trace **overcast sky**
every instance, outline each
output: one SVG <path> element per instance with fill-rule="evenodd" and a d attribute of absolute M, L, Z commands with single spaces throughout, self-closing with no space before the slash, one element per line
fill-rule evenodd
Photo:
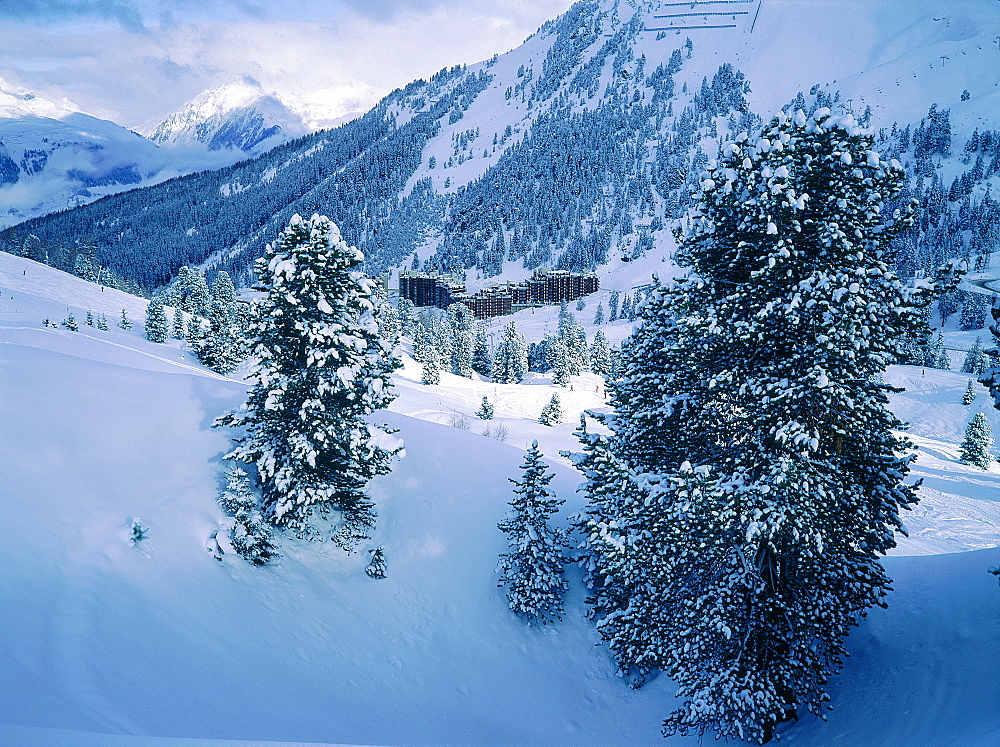
<path fill-rule="evenodd" d="M 51 99 L 68 98 L 87 112 L 144 132 L 202 91 L 245 73 L 315 111 L 326 109 L 338 115 L 367 108 L 388 91 L 449 65 L 479 61 L 517 46 L 541 24 L 567 10 L 571 0 L 185 0 L 0 0 L 0 77 Z"/>

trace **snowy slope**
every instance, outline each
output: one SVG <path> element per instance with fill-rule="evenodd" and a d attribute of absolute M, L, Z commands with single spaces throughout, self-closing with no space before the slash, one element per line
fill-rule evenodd
<path fill-rule="evenodd" d="M 594 23 L 600 29 L 574 69 L 582 69 L 600 46 L 634 19 L 644 27 L 632 43 L 625 73 L 641 58 L 647 75 L 690 39 L 693 50 L 676 75 L 676 114 L 690 101 L 706 77 L 710 81 L 720 65 L 728 62 L 747 76 L 750 88 L 747 99 L 752 111 L 766 120 L 795 98 L 813 88 L 839 95 L 841 103 L 859 118 L 870 105 L 872 129 L 917 123 L 933 104 L 950 111 L 955 144 L 964 143 L 976 128 L 1000 128 L 1000 54 L 995 37 L 1000 27 L 997 4 L 991 0 L 958 0 L 954 2 L 877 0 L 757 0 L 723 3 L 680 3 L 661 0 L 602 0 L 580 25 L 581 32 Z M 497 60 L 469 67 L 471 73 L 486 69 L 496 77 L 456 123 L 442 123 L 441 133 L 425 147 L 423 161 L 407 183 L 407 190 L 423 179 L 430 179 L 439 193 L 454 193 L 478 180 L 527 134 L 548 106 L 531 106 L 505 95 L 506 90 L 532 73 L 538 78 L 555 44 L 555 22 Z M 676 272 L 671 260 L 675 247 L 669 226 L 653 233 L 654 250 L 632 262 L 623 262 L 616 252 L 598 271 L 604 287 L 626 290 L 648 282 L 653 273 L 664 279 Z M 452 141 L 466 131 L 479 130 L 478 143 L 489 143 L 509 125 L 519 134 L 485 158 L 470 158 L 453 169 L 430 168 L 432 155 L 440 165 L 452 154 Z M 602 67 L 597 95 L 579 102 L 575 110 L 595 109 L 622 71 L 609 62 Z M 516 262 L 508 262 L 497 280 L 519 280 L 530 274 Z M 654 162 L 660 141 L 648 142 L 648 161 Z M 702 143 L 709 157 L 715 157 L 715 141 Z M 470 272 L 470 288 L 484 284 Z M 569 91 L 570 73 L 557 91 Z M 951 165 L 944 173 L 949 181 L 958 169 Z M 420 251 L 421 259 L 430 256 L 433 245 Z"/>
<path fill-rule="evenodd" d="M 291 138 L 305 134 L 308 130 L 301 116 L 294 111 L 275 93 L 265 91 L 256 80 L 247 75 L 218 87 L 203 92 L 158 125 L 149 135 L 149 139 L 157 144 L 169 146 L 201 144 L 214 151 L 228 148 L 258 153 Z"/>
<path fill-rule="evenodd" d="M 495 523 L 503 516 L 526 440 L 538 438 L 546 455 L 571 444 L 575 410 L 601 404 L 587 377 L 574 379 L 574 391 L 559 390 L 569 411 L 566 424 L 548 429 L 533 422 L 535 412 L 555 389 L 539 376 L 531 386 L 502 386 L 445 376 L 441 387 L 420 386 L 412 362 L 397 375 L 399 398 L 385 418 L 406 441 L 407 456 L 370 486 L 380 512 L 373 544 L 386 546 L 389 578 L 374 582 L 363 573 L 366 557 L 308 543 L 285 542 L 283 558 L 274 566 L 256 570 L 231 557 L 218 564 L 203 547 L 222 515 L 213 503 L 222 479 L 227 433 L 209 427 L 213 417 L 243 401 L 245 383 L 204 370 L 178 347 L 145 342 L 139 331 L 43 330 L 39 320 L 94 311 L 115 319 L 123 308 L 139 323 L 144 302 L 24 260 L 0 253 L 0 511 L 4 519 L 0 662 L 0 742 L 22 744 L 161 744 L 193 744 L 202 739 L 279 740 L 364 744 L 631 745 L 662 743 L 658 725 L 670 707 L 672 685 L 662 677 L 636 692 L 620 681 L 583 612 L 583 591 L 575 571 L 566 620 L 545 630 L 528 629 L 510 615 L 495 582 L 496 556 L 504 547 Z M 907 520 L 917 543 L 885 561 L 897 591 L 849 639 L 853 657 L 833 685 L 834 709 L 827 724 L 807 718 L 789 728 L 783 738 L 795 745 L 988 745 L 1000 738 L 997 608 L 999 591 L 985 567 L 1000 562 L 1000 526 L 994 489 L 1000 470 L 975 471 L 956 464 L 955 446 L 970 409 L 957 405 L 965 376 L 895 367 L 891 381 L 913 387 L 893 403 L 928 446 L 916 472 L 936 480 L 937 504 Z M 471 415 L 483 393 L 497 398 L 497 419 L 511 430 L 507 445 L 479 434 L 485 424 Z M 561 517 L 578 507 L 578 475 L 555 459 L 553 488 L 568 502 Z M 126 540 L 133 517 L 149 528 L 149 538 L 134 550 Z M 470 431 L 442 424 L 453 411 L 471 416 Z M 539 336 L 550 321 L 537 316 L 521 326 Z M 995 429 L 1000 423 L 982 395 L 972 408 L 982 405 Z M 101 733 L 135 737 L 102 741 Z"/>

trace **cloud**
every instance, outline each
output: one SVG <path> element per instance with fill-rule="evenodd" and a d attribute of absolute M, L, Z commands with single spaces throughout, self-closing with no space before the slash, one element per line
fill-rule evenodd
<path fill-rule="evenodd" d="M 322 0 L 289 0 L 269 4 L 260 0 L 0 0 L 0 20 L 4 19 L 58 26 L 74 22 L 110 22 L 129 32 L 148 32 L 153 26 L 168 25 L 191 20 L 224 21 L 247 19 L 265 20 L 279 18 L 288 11 L 297 12 L 306 9 L 313 11 L 331 4 Z"/>
<path fill-rule="evenodd" d="M 435 9 L 440 6 L 455 5 L 454 0 L 344 0 L 344 6 L 361 16 L 383 23 L 393 20 L 401 13 L 424 13 Z"/>
<path fill-rule="evenodd" d="M 441 11 L 451 14 L 474 14 L 512 19 L 537 18 L 541 15 L 547 20 L 564 11 L 569 7 L 570 3 L 563 0 L 535 0 L 528 2 L 521 0 L 478 0 L 474 3 L 464 0 L 341 0 L 343 6 L 358 15 L 380 23 L 391 23 L 405 16 L 428 15 Z"/>
<path fill-rule="evenodd" d="M 0 4 L 0 19 L 58 24 L 63 24 L 71 20 L 91 20 L 116 22 L 124 28 L 131 31 L 139 31 L 144 29 L 143 17 L 138 4 L 130 0 L 3 0 Z"/>
<path fill-rule="evenodd" d="M 517 46 L 543 22 L 565 11 L 573 0 L 289 0 L 267 3 L 257 0 L 0 0 L 0 76 L 50 99 L 68 98 L 88 112 L 146 132 L 202 91 L 248 73 L 268 88 L 287 95 L 314 121 L 367 108 L 392 89 L 456 64 L 473 63 Z M 5 17 L 25 22 L 4 24 Z"/>

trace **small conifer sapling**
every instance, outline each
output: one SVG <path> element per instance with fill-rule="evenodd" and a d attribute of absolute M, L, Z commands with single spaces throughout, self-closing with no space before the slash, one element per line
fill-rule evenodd
<path fill-rule="evenodd" d="M 382 579 L 386 578 L 386 565 L 383 547 L 379 546 L 370 550 L 371 558 L 369 563 L 365 570 L 367 575 L 373 579 Z"/>
<path fill-rule="evenodd" d="M 971 404 L 974 400 L 976 396 L 973 387 L 973 382 L 970 378 L 965 391 L 962 398 L 962 404 L 967 406 Z"/>
<path fill-rule="evenodd" d="M 130 529 L 129 542 L 132 547 L 136 547 L 139 543 L 148 538 L 148 528 L 142 525 L 139 518 L 133 518 L 131 522 Z"/>
<path fill-rule="evenodd" d="M 426 385 L 436 385 L 440 384 L 441 378 L 441 373 L 438 355 L 436 349 L 429 345 L 423 352 L 424 363 L 422 371 L 421 382 Z"/>
<path fill-rule="evenodd" d="M 561 529 L 550 527 L 549 520 L 563 502 L 547 487 L 555 475 L 547 472 L 535 440 L 524 458 L 521 479 L 509 479 L 514 485 L 515 498 L 510 503 L 512 510 L 508 518 L 498 524 L 498 528 L 507 535 L 510 550 L 500 556 L 500 587 L 506 588 L 509 607 L 530 624 L 545 624 L 561 618 L 567 585 L 563 572 L 566 561 L 563 550 L 567 545 L 566 535 Z"/>
<path fill-rule="evenodd" d="M 539 423 L 548 426 L 553 426 L 562 422 L 562 415 L 561 404 L 557 394 L 553 394 L 548 404 L 543 409 L 539 418 Z"/>
<path fill-rule="evenodd" d="M 218 502 L 223 511 L 234 519 L 229 529 L 231 545 L 238 554 L 253 565 L 263 565 L 280 556 L 272 527 L 263 519 L 247 473 L 242 468 L 234 466 L 227 471 L 227 488 L 219 495 Z"/>
<path fill-rule="evenodd" d="M 482 404 L 480 408 L 476 413 L 477 417 L 483 420 L 490 420 L 494 418 L 494 406 L 489 402 L 487 397 L 485 395 L 482 400 Z"/>

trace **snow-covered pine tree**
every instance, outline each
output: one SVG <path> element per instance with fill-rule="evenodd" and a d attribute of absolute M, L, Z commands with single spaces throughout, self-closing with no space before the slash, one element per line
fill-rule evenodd
<path fill-rule="evenodd" d="M 67 318 L 62 322 L 62 326 L 67 329 L 71 331 L 78 331 L 78 324 L 73 313 L 69 311 Z"/>
<path fill-rule="evenodd" d="M 961 372 L 972 374 L 977 376 L 985 370 L 987 364 L 986 357 L 981 344 L 981 338 L 977 337 L 973 346 L 967 353 L 962 365 Z"/>
<path fill-rule="evenodd" d="M 994 443 L 992 431 L 984 413 L 976 414 L 967 427 L 964 440 L 960 448 L 960 461 L 965 464 L 976 466 L 984 470 L 988 469 L 993 460 L 990 450 Z"/>
<path fill-rule="evenodd" d="M 570 354 L 571 370 L 574 375 L 578 375 L 584 371 L 589 370 L 590 364 L 590 360 L 589 347 L 587 341 L 586 332 L 582 325 L 576 324 L 570 332 L 567 339 L 567 346 Z"/>
<path fill-rule="evenodd" d="M 939 332 L 929 344 L 924 353 L 924 358 L 922 365 L 929 368 L 942 368 L 942 360 L 945 363 L 944 368 L 948 368 L 947 361 L 947 354 L 944 349 L 943 333 Z"/>
<path fill-rule="evenodd" d="M 941 295 L 938 301 L 938 310 L 942 325 L 942 329 L 946 325 L 949 318 L 958 310 L 960 305 L 958 291 L 952 291 Z"/>
<path fill-rule="evenodd" d="M 364 417 L 387 406 L 394 397 L 390 375 L 394 365 L 390 347 L 378 337 L 371 295 L 372 282 L 356 271 L 364 255 L 344 242 L 337 227 L 326 217 L 315 215 L 307 221 L 296 215 L 254 266 L 266 297 L 257 302 L 251 333 L 259 364 L 245 411 L 223 416 L 217 424 L 246 428 L 246 436 L 226 458 L 256 465 L 263 494 L 262 506 L 266 520 L 299 536 L 321 539 L 331 530 L 333 539 L 345 549 L 352 549 L 375 523 L 375 508 L 364 487 L 372 477 L 389 472 L 391 457 L 403 448 L 384 425 L 370 425 Z"/>
<path fill-rule="evenodd" d="M 118 324 L 119 328 L 123 330 L 131 330 L 132 326 L 131 322 L 128 318 L 126 310 L 123 308 L 121 312 L 121 317 Z"/>
<path fill-rule="evenodd" d="M 443 370 L 450 370 L 450 366 L 452 351 L 452 339 L 450 326 L 444 319 L 432 317 L 429 319 L 431 332 L 433 336 L 433 343 L 437 349 L 439 363 Z"/>
<path fill-rule="evenodd" d="M 108 331 L 109 327 L 107 318 L 104 314 L 100 314 L 97 319 L 96 324 L 98 330 L 104 331 Z"/>
<path fill-rule="evenodd" d="M 549 402 L 543 408 L 539 418 L 539 423 L 546 426 L 553 426 L 562 422 L 562 413 L 561 404 L 558 395 L 554 393 Z"/>
<path fill-rule="evenodd" d="M 639 313 L 643 299 L 643 294 L 641 290 L 636 290 L 633 296 L 632 302 L 629 308 L 629 313 L 628 317 L 629 321 L 635 321 Z"/>
<path fill-rule="evenodd" d="M 370 561 L 365 570 L 367 575 L 374 580 L 383 579 L 387 577 L 386 560 L 385 562 L 384 548 L 380 546 L 370 550 L 371 557 Z"/>
<path fill-rule="evenodd" d="M 582 536 L 579 559 L 584 569 L 584 580 L 591 592 L 588 617 L 606 617 L 627 607 L 633 592 L 626 579 L 637 578 L 635 569 L 627 570 L 624 566 L 631 558 L 628 549 L 621 541 L 625 527 L 618 524 L 617 519 L 637 513 L 633 510 L 638 493 L 625 465 L 612 454 L 607 437 L 587 432 L 585 412 L 575 433 L 583 448 L 582 453 L 562 452 L 585 477 L 587 481 L 577 489 L 588 497 L 588 504 L 573 520 L 573 524 Z M 605 420 L 607 416 L 597 415 L 598 420 Z"/>
<path fill-rule="evenodd" d="M 239 512 L 230 531 L 230 542 L 238 554 L 253 565 L 265 565 L 280 556 L 273 528 L 265 519 L 260 510 L 256 508 Z"/>
<path fill-rule="evenodd" d="M 488 398 L 484 395 L 480 409 L 476 413 L 477 417 L 483 420 L 490 420 L 494 418 L 494 406 L 489 402 Z"/>
<path fill-rule="evenodd" d="M 234 371 L 247 354 L 247 342 L 242 331 L 246 323 L 237 300 L 236 289 L 229 274 L 220 270 L 214 279 L 206 313 L 207 330 L 193 320 L 189 331 L 192 335 L 189 341 L 195 354 L 204 365 L 222 374 L 227 374 Z M 198 290 L 191 298 L 199 298 L 202 290 Z M 198 277 L 191 271 L 188 278 Z"/>
<path fill-rule="evenodd" d="M 593 322 L 594 326 L 601 326 L 604 322 L 604 308 L 602 303 L 599 303 L 595 315 Z"/>
<path fill-rule="evenodd" d="M 950 358 L 947 352 L 942 346 L 936 363 L 935 368 L 942 370 L 951 370 L 951 363 Z"/>
<path fill-rule="evenodd" d="M 243 359 L 243 347 L 234 327 L 233 320 L 233 308 L 213 299 L 210 309 L 207 330 L 200 320 L 192 319 L 191 329 L 194 330 L 190 342 L 192 348 L 199 361 L 209 368 L 221 374 L 233 373 Z"/>
<path fill-rule="evenodd" d="M 376 317 L 380 336 L 394 348 L 398 345 L 402 331 L 396 307 L 385 301 L 378 304 Z"/>
<path fill-rule="evenodd" d="M 493 358 L 488 345 L 485 332 L 480 325 L 476 333 L 471 365 L 474 371 L 484 377 L 490 377 L 493 369 Z"/>
<path fill-rule="evenodd" d="M 189 266 L 183 265 L 178 268 L 176 276 L 168 291 L 168 295 L 171 305 L 177 308 L 183 307 L 188 285 Z"/>
<path fill-rule="evenodd" d="M 192 316 L 189 320 L 187 330 L 186 341 L 188 348 L 197 353 L 205 345 L 207 337 L 207 330 L 204 322 L 200 317 Z"/>
<path fill-rule="evenodd" d="M 426 363 L 431 356 L 438 361 L 440 357 L 437 348 L 437 341 L 436 337 L 426 324 L 418 323 L 414 325 L 416 329 L 414 336 L 413 355 L 414 360 L 421 363 Z"/>
<path fill-rule="evenodd" d="M 493 380 L 497 383 L 520 383 L 527 372 L 527 348 L 524 338 L 519 334 L 513 321 L 505 327 L 495 355 L 493 367 Z"/>
<path fill-rule="evenodd" d="M 164 343 L 167 337 L 168 323 L 162 297 L 156 296 L 149 301 L 147 308 L 145 324 L 144 329 L 147 339 L 156 343 Z"/>
<path fill-rule="evenodd" d="M 412 300 L 405 298 L 401 298 L 397 303 L 397 316 L 400 326 L 401 335 L 405 336 L 412 337 L 414 333 L 414 306 Z"/>
<path fill-rule="evenodd" d="M 974 381 L 970 379 L 965 390 L 962 398 L 961 403 L 966 406 L 971 404 L 974 400 L 976 395 L 974 389 L 973 382 Z"/>
<path fill-rule="evenodd" d="M 501 576 L 498 586 L 505 587 L 510 608 L 530 624 L 545 624 L 562 618 L 563 600 L 568 587 L 564 575 L 565 558 L 563 550 L 567 545 L 565 532 L 549 525 L 549 520 L 563 502 L 547 487 L 555 475 L 546 471 L 535 440 L 526 454 L 520 479 L 513 479 L 515 497 L 510 503 L 512 510 L 508 518 L 497 525 L 507 537 L 510 551 L 501 555 L 499 568 Z"/>
<path fill-rule="evenodd" d="M 227 472 L 227 488 L 219 495 L 218 502 L 223 511 L 234 519 L 229 529 L 230 544 L 239 555 L 254 565 L 263 565 L 280 556 L 273 530 L 262 516 L 247 473 L 241 467 L 233 466 Z"/>
<path fill-rule="evenodd" d="M 86 325 L 91 327 L 95 327 L 95 322 L 93 314 L 91 310 L 87 310 L 85 320 Z"/>
<path fill-rule="evenodd" d="M 250 479 L 246 472 L 241 467 L 233 465 L 229 467 L 226 474 L 227 484 L 226 488 L 219 496 L 217 500 L 224 513 L 229 516 L 235 516 L 241 510 L 256 508 L 257 501 L 253 493 Z"/>
<path fill-rule="evenodd" d="M 609 377 L 611 370 L 611 350 L 606 337 L 602 330 L 598 330 L 595 335 L 593 343 L 590 350 L 590 369 L 595 373 L 605 377 Z"/>
<path fill-rule="evenodd" d="M 219 270 L 214 278 L 211 290 L 211 300 L 225 309 L 229 313 L 236 302 L 237 298 L 235 286 L 230 275 L 225 270 Z"/>
<path fill-rule="evenodd" d="M 474 371 L 472 365 L 474 338 L 473 332 L 474 320 L 472 313 L 464 303 L 455 303 L 448 306 L 448 325 L 451 341 L 451 356 L 450 361 L 451 373 L 471 379 Z"/>
<path fill-rule="evenodd" d="M 642 306 L 642 323 L 622 354 L 622 378 L 614 383 L 611 447 L 641 497 L 608 519 L 624 533 L 621 548 L 644 542 L 643 555 L 657 561 L 644 569 L 640 595 L 628 562 L 619 573 L 609 556 L 600 560 L 608 596 L 625 606 L 603 619 L 601 631 L 623 667 L 662 668 L 679 684 L 680 707 L 665 722 L 665 734 L 715 731 L 720 736 L 766 742 L 777 724 L 802 709 L 821 714 L 827 701 L 826 680 L 842 666 L 845 636 L 872 605 L 881 604 L 890 585 L 878 558 L 894 545 L 893 530 L 903 530 L 898 513 L 917 499 L 904 479 L 908 471 L 907 442 L 894 434 L 903 426 L 888 410 L 882 371 L 898 352 L 900 337 L 918 323 L 917 307 L 928 303 L 927 292 L 907 290 L 890 267 L 889 241 L 911 222 L 908 215 L 884 215 L 884 202 L 898 194 L 905 180 L 900 166 L 882 160 L 851 118 L 832 117 L 823 107 L 812 116 L 777 117 L 755 143 L 743 136 L 729 145 L 703 181 L 699 207 L 677 257 L 692 273 L 667 289 L 657 288 Z"/>
<path fill-rule="evenodd" d="M 998 360 L 1000 356 L 1000 300 L 991 307 L 990 312 L 994 322 L 989 328 L 993 341 L 994 347 L 984 353 L 987 357 L 986 369 L 979 375 L 978 381 L 987 387 L 994 402 L 994 408 L 1000 409 L 1000 364 Z"/>
<path fill-rule="evenodd" d="M 208 315 L 211 296 L 206 279 L 200 268 L 183 266 L 178 270 L 178 275 L 171 292 L 171 299 L 174 305 L 182 308 L 190 314 L 203 317 Z"/>
<path fill-rule="evenodd" d="M 554 355 L 553 346 L 557 338 L 552 335 L 546 335 L 538 343 L 530 343 L 528 346 L 528 366 L 530 372 L 545 373 L 551 371 L 554 363 Z"/>
<path fill-rule="evenodd" d="M 436 348 L 429 343 L 423 350 L 422 355 L 423 364 L 421 380 L 424 385 L 436 385 L 440 384 L 441 378 L 441 371 L 438 353 Z"/>
<path fill-rule="evenodd" d="M 566 309 L 566 305 L 562 304 L 560 310 L 558 332 L 559 341 L 565 346 L 565 364 L 568 375 L 579 375 L 589 365 L 589 358 L 585 331 L 577 322 L 574 315 Z M 558 361 L 558 351 L 554 357 L 554 369 Z"/>
<path fill-rule="evenodd" d="M 187 326 L 183 310 L 179 305 L 175 309 L 171 332 L 172 337 L 176 339 L 185 339 L 186 336 Z"/>
<path fill-rule="evenodd" d="M 625 293 L 621 302 L 619 318 L 631 321 L 634 319 L 634 312 L 632 306 L 632 299 L 629 293 Z"/>
<path fill-rule="evenodd" d="M 982 329 L 985 325 L 986 321 L 988 304 L 983 294 L 972 292 L 966 292 L 961 314 L 960 327 L 963 330 L 973 330 Z"/>
<path fill-rule="evenodd" d="M 551 347 L 552 367 L 552 383 L 562 387 L 568 386 L 572 374 L 571 353 L 561 337 L 556 339 Z"/>

